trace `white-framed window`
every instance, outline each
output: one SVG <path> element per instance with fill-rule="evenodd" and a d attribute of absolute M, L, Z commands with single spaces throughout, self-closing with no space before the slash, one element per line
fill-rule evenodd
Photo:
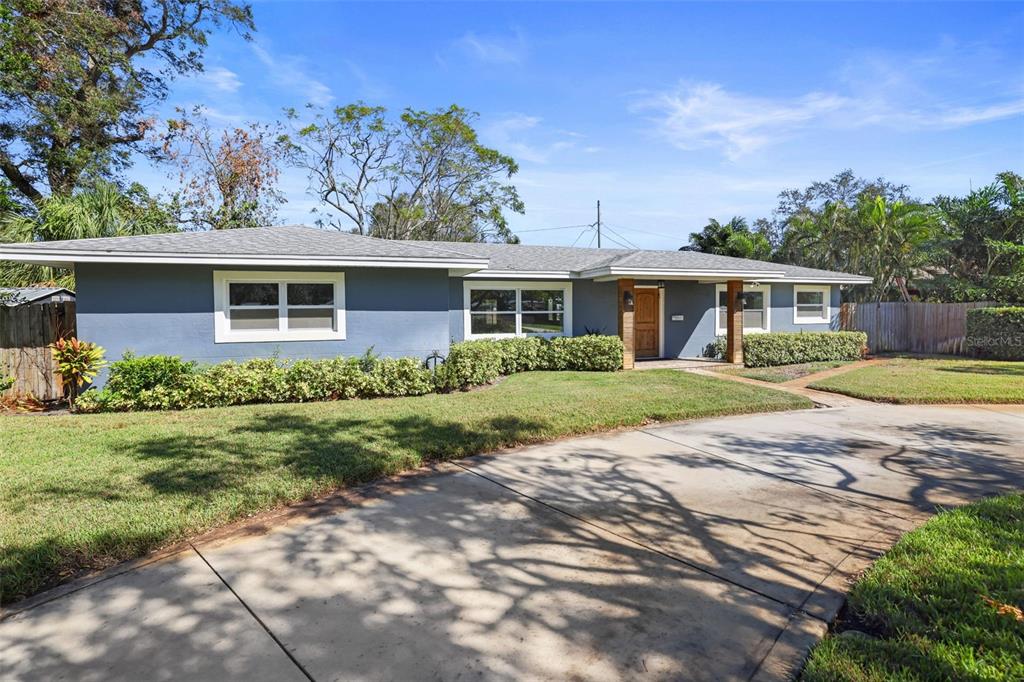
<path fill-rule="evenodd" d="M 753 333 L 770 332 L 771 303 L 771 286 L 767 284 L 743 284 L 743 331 Z M 717 312 L 716 317 L 716 335 L 725 335 L 727 331 L 727 285 L 723 283 L 716 285 Z"/>
<path fill-rule="evenodd" d="M 794 285 L 794 324 L 829 324 L 831 320 L 830 300 L 831 296 L 831 287 L 827 285 Z"/>
<path fill-rule="evenodd" d="M 464 281 L 464 338 L 501 338 L 519 336 L 570 336 L 572 330 L 571 307 L 571 282 L 544 282 Z"/>
<path fill-rule="evenodd" d="M 344 272 L 214 271 L 215 343 L 242 342 L 338 340 L 345 339 Z"/>

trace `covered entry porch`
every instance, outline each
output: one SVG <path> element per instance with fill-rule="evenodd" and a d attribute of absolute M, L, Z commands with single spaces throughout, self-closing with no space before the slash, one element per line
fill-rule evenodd
<path fill-rule="evenodd" d="M 617 277 L 618 333 L 624 344 L 624 369 L 638 368 L 638 363 L 644 368 L 653 368 L 655 363 L 708 362 L 697 358 L 681 359 L 666 355 L 665 340 L 665 327 L 669 319 L 682 321 L 683 315 L 666 317 L 666 290 L 665 281 L 650 282 L 626 277 Z M 742 340 L 744 323 L 743 312 L 743 279 L 729 279 L 721 282 L 725 301 L 724 323 L 720 323 L 727 341 L 724 362 L 739 364 L 743 362 Z M 719 316 L 717 300 L 713 313 Z M 717 283 L 704 281 L 707 285 Z"/>

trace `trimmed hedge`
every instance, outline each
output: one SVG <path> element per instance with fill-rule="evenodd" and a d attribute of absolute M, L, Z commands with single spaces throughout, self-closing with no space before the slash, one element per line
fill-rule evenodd
<path fill-rule="evenodd" d="M 849 361 L 862 359 L 867 349 L 867 335 L 863 332 L 832 332 L 759 333 L 743 335 L 744 364 L 748 367 L 765 367 L 827 361 Z M 725 357 L 726 337 L 717 337 L 704 351 L 705 356 L 716 358 Z"/>
<path fill-rule="evenodd" d="M 968 310 L 966 318 L 966 349 L 976 356 L 1000 360 L 1024 360 L 1024 307 L 1015 306 L 981 308 Z"/>
<path fill-rule="evenodd" d="M 614 371 L 622 367 L 623 346 L 618 337 L 586 336 L 548 340 L 536 337 L 471 341 L 453 344 L 447 360 L 433 373 L 415 358 L 378 358 L 369 353 L 361 357 L 283 362 L 275 358 L 250 360 L 239 363 L 230 361 L 203 367 L 173 356 L 134 356 L 127 352 L 122 360 L 112 363 L 105 389 L 85 392 L 78 401 L 77 411 L 90 412 L 188 409 L 258 403 L 297 402 L 420 395 L 435 391 L 459 390 L 492 382 L 503 375 L 539 369 L 594 371 Z"/>
<path fill-rule="evenodd" d="M 587 335 L 578 337 L 557 337 L 549 341 L 538 337 L 515 338 L 496 340 L 475 340 L 453 344 L 445 362 L 438 370 L 435 379 L 439 390 L 457 390 L 494 381 L 500 376 L 526 371 L 539 370 L 612 371 L 621 370 L 623 359 L 623 345 L 618 336 Z"/>

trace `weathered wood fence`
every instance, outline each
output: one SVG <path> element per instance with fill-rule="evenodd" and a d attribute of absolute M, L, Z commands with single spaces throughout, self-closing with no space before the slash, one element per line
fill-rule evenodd
<path fill-rule="evenodd" d="M 49 345 L 59 338 L 76 335 L 76 304 L 72 301 L 48 303 L 23 305 L 12 307 L 0 306 L 0 375 L 14 378 L 16 383 L 4 394 L 15 395 L 30 395 L 41 401 L 60 399 L 64 392 L 59 378 L 55 373 L 56 366 Z"/>
<path fill-rule="evenodd" d="M 867 333 L 870 353 L 891 352 L 906 352 L 928 354 L 965 354 L 966 312 L 971 309 L 995 305 L 989 302 L 948 303 L 900 302 L 885 302 L 881 303 L 843 303 L 840 312 L 840 325 L 843 330 L 863 331 Z"/>

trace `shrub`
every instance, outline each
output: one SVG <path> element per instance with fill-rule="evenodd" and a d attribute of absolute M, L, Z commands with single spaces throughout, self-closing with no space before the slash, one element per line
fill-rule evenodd
<path fill-rule="evenodd" d="M 95 378 L 105 364 L 103 360 L 104 349 L 96 344 L 70 337 L 66 339 L 59 339 L 50 346 L 57 366 L 56 373 L 61 377 L 69 404 L 74 405 L 78 392 L 83 385 Z"/>
<path fill-rule="evenodd" d="M 363 397 L 407 396 L 424 394 L 434 390 L 434 381 L 430 371 L 424 367 L 423 363 L 414 358 L 383 358 L 376 361 L 371 370 L 364 375 L 361 391 Z"/>
<path fill-rule="evenodd" d="M 496 341 L 486 340 L 457 342 L 451 345 L 448 356 L 435 373 L 435 384 L 439 390 L 458 390 L 474 385 L 481 385 L 495 381 L 502 373 L 503 365 L 501 348 Z"/>
<path fill-rule="evenodd" d="M 541 355 L 541 369 L 554 370 L 599 371 L 615 371 L 622 368 L 624 347 L 619 336 L 608 336 L 588 335 L 577 337 L 556 337 L 544 346 Z"/>
<path fill-rule="evenodd" d="M 154 355 L 137 357 L 129 351 L 124 353 L 123 358 L 110 364 L 106 388 L 111 391 L 129 395 L 136 395 L 145 390 L 150 390 L 160 386 L 174 386 L 179 384 L 184 376 L 191 374 L 195 371 L 195 363 L 183 361 L 179 356 Z"/>
<path fill-rule="evenodd" d="M 13 387 L 15 381 L 15 377 L 9 377 L 4 375 L 0 375 L 0 392 L 3 392 Z"/>
<path fill-rule="evenodd" d="M 348 399 L 356 397 L 361 393 L 364 377 L 361 358 L 335 358 L 326 360 L 298 360 L 286 369 L 286 381 L 289 391 L 289 400 L 301 402 L 334 399 Z"/>
<path fill-rule="evenodd" d="M 714 359 L 723 359 L 725 356 L 727 348 L 727 337 L 723 336 L 717 336 L 714 341 L 706 345 L 702 353 L 703 357 Z"/>
<path fill-rule="evenodd" d="M 1001 360 L 1024 360 L 1024 307 L 1008 307 L 991 307 L 968 310 L 966 318 L 966 349 L 977 356 Z"/>
<path fill-rule="evenodd" d="M 748 367 L 764 367 L 811 362 L 857 360 L 864 356 L 867 346 L 867 335 L 863 332 L 813 332 L 746 334 L 743 339 L 744 364 Z"/>

